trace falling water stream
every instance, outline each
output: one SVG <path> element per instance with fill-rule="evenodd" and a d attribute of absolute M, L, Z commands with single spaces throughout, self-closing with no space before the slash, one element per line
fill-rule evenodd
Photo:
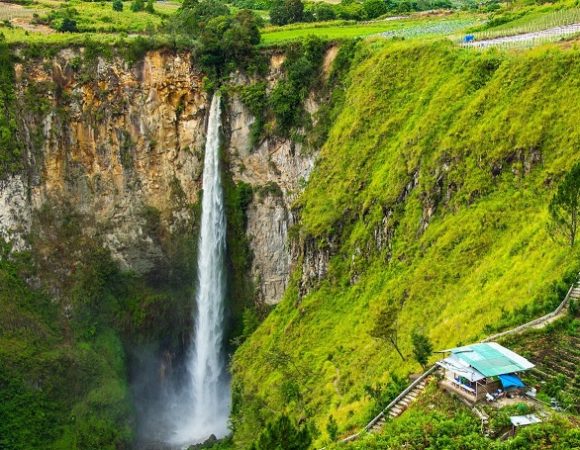
<path fill-rule="evenodd" d="M 224 264 L 226 224 L 219 163 L 219 145 L 221 116 L 220 95 L 215 93 L 211 103 L 205 150 L 203 180 L 202 215 L 198 254 L 198 275 L 196 297 L 195 331 L 187 363 L 189 386 L 181 400 L 190 402 L 190 407 L 185 408 L 185 412 L 178 422 L 173 441 L 182 445 L 204 441 L 212 434 L 219 438 L 228 434 L 228 421 L 230 406 L 230 390 L 223 349 L 225 282 Z"/>

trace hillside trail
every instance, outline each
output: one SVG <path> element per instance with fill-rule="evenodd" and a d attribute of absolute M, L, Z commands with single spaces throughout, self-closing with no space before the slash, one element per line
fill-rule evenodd
<path fill-rule="evenodd" d="M 556 37 L 560 37 L 569 36 L 580 32 L 580 23 L 559 26 L 543 30 L 507 36 L 463 43 L 461 45 L 465 47 L 485 48 L 495 46 L 499 46 L 507 44 L 532 42 L 536 40 L 549 40 Z"/>

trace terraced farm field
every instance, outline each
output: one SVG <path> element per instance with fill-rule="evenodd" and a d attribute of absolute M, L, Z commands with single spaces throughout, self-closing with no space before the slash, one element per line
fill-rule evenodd
<path fill-rule="evenodd" d="M 418 36 L 444 36 L 457 33 L 478 23 L 478 19 L 472 16 L 468 17 L 459 16 L 452 18 L 419 18 L 415 17 L 401 18 L 400 17 L 379 21 L 360 23 L 330 22 L 326 24 L 322 23 L 298 26 L 272 27 L 265 29 L 262 34 L 262 43 L 267 46 L 301 39 L 309 35 L 313 35 L 323 39 L 346 39 L 376 35 L 386 37 L 399 37 L 410 38 Z"/>
<path fill-rule="evenodd" d="M 576 413 L 580 412 L 580 321 L 578 317 L 574 318 L 567 317 L 542 330 L 536 330 L 506 339 L 502 343 L 515 351 L 520 353 L 537 366 L 523 376 L 524 381 L 528 385 L 538 388 L 538 399 L 549 404 L 554 397 L 563 409 Z"/>

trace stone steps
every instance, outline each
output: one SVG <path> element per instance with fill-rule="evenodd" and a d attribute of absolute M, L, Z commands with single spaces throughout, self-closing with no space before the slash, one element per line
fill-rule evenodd
<path fill-rule="evenodd" d="M 383 415 L 373 426 L 370 430 L 371 433 L 379 432 L 381 430 L 388 419 L 393 419 L 397 417 L 402 414 L 413 401 L 415 401 L 418 396 L 423 390 L 431 377 L 428 377 L 415 386 L 411 391 L 400 400 Z"/>

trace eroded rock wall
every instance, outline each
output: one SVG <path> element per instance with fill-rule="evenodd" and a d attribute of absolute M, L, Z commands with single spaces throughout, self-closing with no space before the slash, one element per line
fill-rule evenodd
<path fill-rule="evenodd" d="M 247 211 L 247 232 L 253 255 L 251 274 L 257 289 L 257 301 L 269 304 L 275 304 L 279 302 L 288 283 L 295 259 L 292 254 L 288 233 L 296 221 L 292 213 L 292 203 L 305 186 L 316 161 L 318 149 L 305 148 L 301 143 L 271 135 L 264 138 L 252 147 L 250 136 L 250 127 L 255 119 L 251 115 L 238 96 L 235 94 L 231 97 L 228 110 L 230 129 L 230 137 L 228 149 L 232 175 L 236 182 L 245 182 L 252 186 L 254 193 L 252 201 Z M 284 55 L 276 54 L 270 58 L 270 70 L 266 78 L 268 89 L 272 88 L 281 75 L 281 67 L 284 61 Z M 318 106 L 317 98 L 313 93 L 305 106 L 306 112 L 314 122 Z M 239 86 L 252 81 L 239 77 L 235 81 Z"/>
<path fill-rule="evenodd" d="M 8 181 L 2 190 L 4 231 L 20 233 L 29 230 L 31 217 L 44 206 L 66 205 L 92 220 L 86 232 L 100 234 L 116 259 L 126 268 L 141 274 L 149 272 L 164 257 L 162 249 L 151 231 L 151 220 L 159 221 L 162 227 L 170 233 L 182 223 L 194 220 L 191 206 L 197 202 L 200 188 L 207 98 L 201 88 L 201 75 L 192 65 L 188 55 L 152 51 L 136 64 L 130 65 L 120 58 L 96 58 L 90 62 L 82 61 L 87 58 L 82 49 L 62 51 L 50 59 L 28 61 L 15 66 L 22 136 L 30 167 L 23 186 L 16 189 L 19 178 Z M 26 196 L 17 193 L 26 190 Z"/>
<path fill-rule="evenodd" d="M 30 169 L 24 174 L 4 181 L 0 187 L 0 235 L 13 241 L 18 248 L 24 248 L 39 211 L 45 208 L 72 209 L 83 217 L 84 233 L 100 237 L 123 267 L 143 275 L 153 270 L 168 257 L 162 242 L 187 229 L 196 219 L 196 204 L 200 195 L 206 118 L 210 99 L 202 88 L 202 76 L 189 54 L 164 51 L 150 52 L 132 65 L 120 57 L 90 57 L 84 49 L 66 49 L 49 58 L 25 59 L 15 66 L 21 135 Z M 255 119 L 235 93 L 226 97 L 224 124 L 228 168 L 235 182 L 250 183 L 254 193 L 247 211 L 247 233 L 252 253 L 251 272 L 257 291 L 257 301 L 272 304 L 279 301 L 288 282 L 293 260 L 288 242 L 288 232 L 295 222 L 290 205 L 304 187 L 316 160 L 317 149 L 306 149 L 299 143 L 273 136 L 265 138 L 252 147 L 249 128 Z M 266 80 L 270 90 L 282 74 L 283 55 L 272 55 Z M 314 117 L 319 105 L 313 94 L 307 101 L 306 111 Z M 254 81 L 237 74 L 232 83 L 241 85 Z M 332 49 L 325 61 L 325 70 L 336 53 Z"/>

